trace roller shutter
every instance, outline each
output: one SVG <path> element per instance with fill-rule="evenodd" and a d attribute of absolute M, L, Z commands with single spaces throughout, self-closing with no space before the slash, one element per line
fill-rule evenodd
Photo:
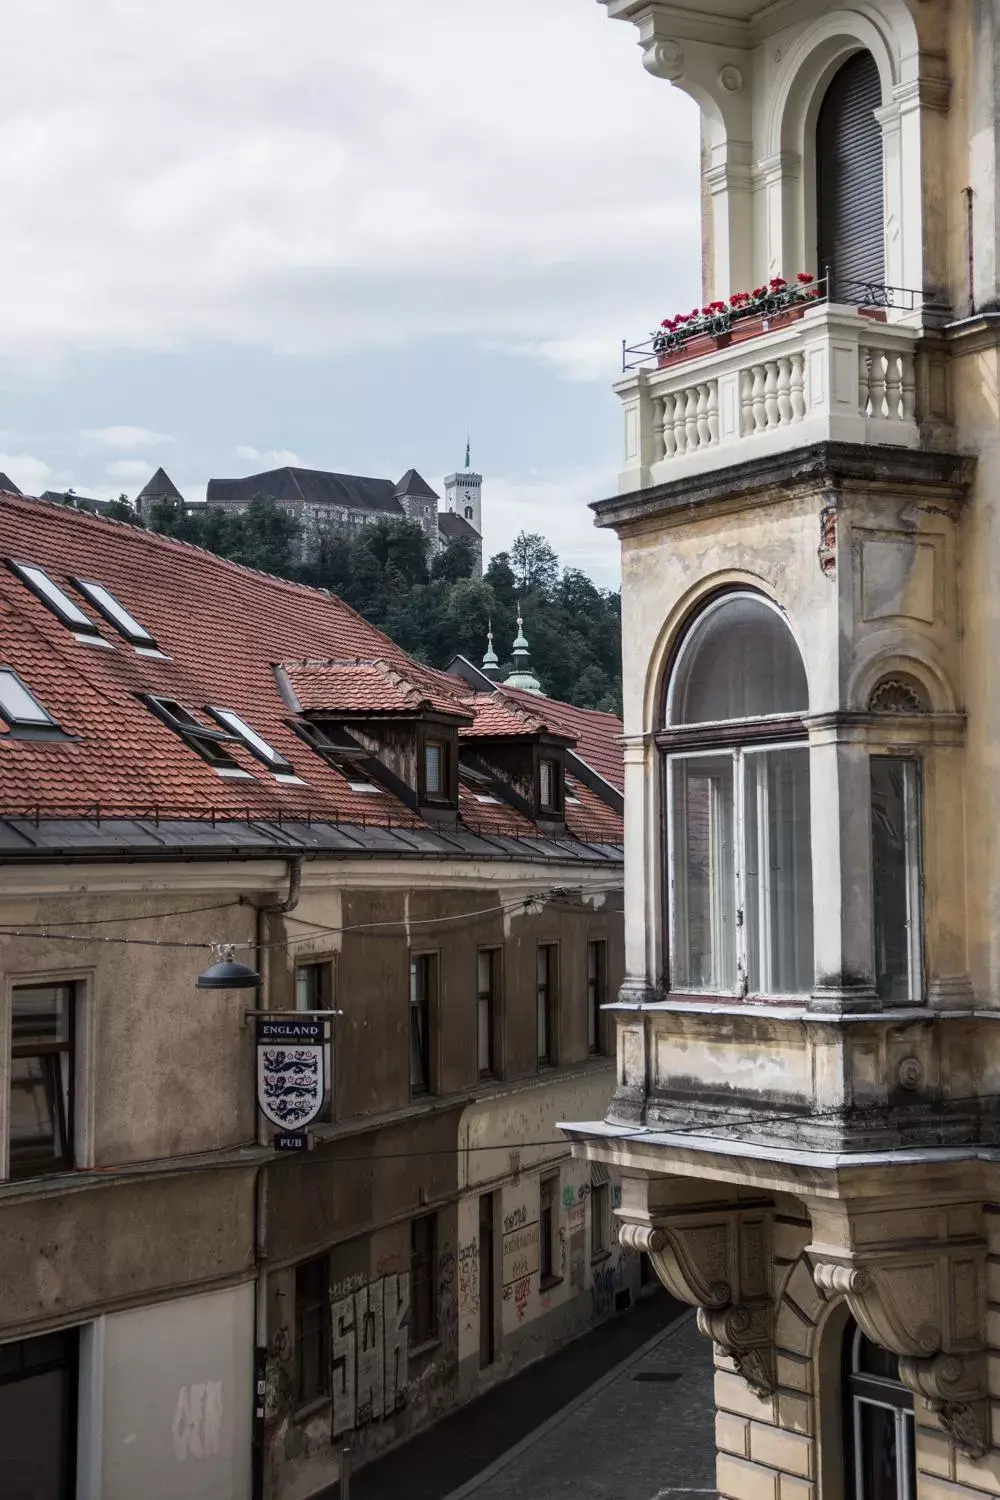
<path fill-rule="evenodd" d="M 870 52 L 860 52 L 851 57 L 833 77 L 819 111 L 816 142 L 819 272 L 829 266 L 833 282 L 832 295 L 837 300 L 858 301 L 860 289 L 853 283 L 885 282 L 884 257 L 883 157 L 881 128 L 873 113 L 882 103 L 880 76 Z"/>

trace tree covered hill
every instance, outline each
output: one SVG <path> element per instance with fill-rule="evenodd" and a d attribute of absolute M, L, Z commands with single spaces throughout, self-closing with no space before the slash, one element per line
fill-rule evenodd
<path fill-rule="evenodd" d="M 333 591 L 420 661 L 442 668 L 459 652 L 478 666 L 484 653 L 490 620 L 503 679 L 508 669 L 519 599 L 535 671 L 546 694 L 581 706 L 621 713 L 620 593 L 598 588 L 581 570 L 560 567 L 556 553 L 540 535 L 522 532 L 509 551 L 494 555 L 481 581 L 470 578 L 471 558 L 464 542 L 454 541 L 429 561 L 426 537 L 420 526 L 410 521 L 380 520 L 363 528 L 355 538 L 329 537 L 303 562 L 297 521 L 271 500 L 255 499 L 241 515 L 216 508 L 188 512 L 180 504 L 157 502 L 148 517 L 150 529 L 198 544 L 218 555 L 284 577 Z M 142 525 L 124 495 L 104 513 Z"/>

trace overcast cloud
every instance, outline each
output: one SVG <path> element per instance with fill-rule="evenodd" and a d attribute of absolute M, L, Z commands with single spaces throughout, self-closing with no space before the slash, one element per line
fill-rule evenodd
<path fill-rule="evenodd" d="M 136 488 L 162 462 L 189 498 L 202 498 L 205 479 L 291 461 L 395 477 L 412 463 L 434 482 L 460 461 L 467 426 L 483 473 L 488 551 L 507 543 L 523 523 L 547 532 L 564 559 L 613 579 L 616 544 L 590 530 L 584 502 L 612 489 L 620 439 L 617 403 L 608 391 L 622 334 L 642 337 L 660 316 L 696 296 L 697 122 L 691 102 L 642 72 L 632 27 L 611 23 L 595 0 L 179 0 L 5 0 L 0 36 L 8 63 L 0 112 L 0 183 L 6 227 L 0 241 L 3 443 L 0 464 L 23 489 L 68 483 L 103 494 Z"/>

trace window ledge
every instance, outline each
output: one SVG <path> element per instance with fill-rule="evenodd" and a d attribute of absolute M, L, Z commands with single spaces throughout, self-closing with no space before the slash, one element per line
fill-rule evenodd
<path fill-rule="evenodd" d="M 332 1396 L 325 1395 L 316 1398 L 293 1409 L 292 1417 L 295 1422 L 306 1422 L 328 1410 L 332 1407 Z"/>
<path fill-rule="evenodd" d="M 425 1340 L 420 1343 L 409 1347 L 408 1352 L 408 1359 L 419 1358 L 439 1348 L 441 1340 L 437 1335 Z"/>
<path fill-rule="evenodd" d="M 552 1276 L 539 1279 L 539 1288 L 540 1292 L 547 1291 L 563 1283 L 563 1276 Z"/>
<path fill-rule="evenodd" d="M 603 1248 L 595 1252 L 591 1253 L 591 1265 L 593 1266 L 610 1259 L 612 1252 L 610 1248 Z"/>

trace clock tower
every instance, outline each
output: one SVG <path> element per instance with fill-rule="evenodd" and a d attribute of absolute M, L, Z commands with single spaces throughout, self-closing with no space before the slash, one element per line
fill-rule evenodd
<path fill-rule="evenodd" d="M 444 480 L 444 509 L 460 516 L 472 526 L 478 535 L 482 536 L 482 475 L 471 470 L 470 447 L 467 443 L 464 469 L 446 476 Z"/>

